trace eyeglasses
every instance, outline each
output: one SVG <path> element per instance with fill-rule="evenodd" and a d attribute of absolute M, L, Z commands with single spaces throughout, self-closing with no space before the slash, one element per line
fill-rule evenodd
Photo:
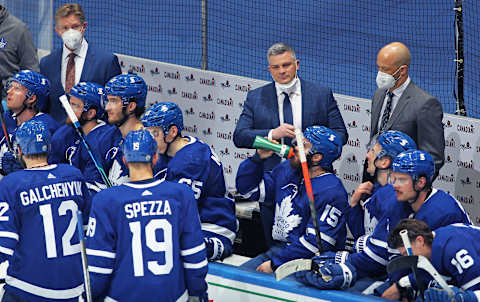
<path fill-rule="evenodd" d="M 388 174 L 388 183 L 392 185 L 396 185 L 401 186 L 408 184 L 411 180 L 411 178 L 409 177 L 396 177 L 390 174 L 389 176 Z"/>

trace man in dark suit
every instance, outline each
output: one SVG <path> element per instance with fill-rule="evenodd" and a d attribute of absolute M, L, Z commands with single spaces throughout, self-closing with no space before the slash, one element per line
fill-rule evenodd
<path fill-rule="evenodd" d="M 51 116 L 60 123 L 64 123 L 66 115 L 59 100 L 59 96 L 69 92 L 72 87 L 80 82 L 94 82 L 104 86 L 107 81 L 117 75 L 121 74 L 120 66 L 118 62 L 118 58 L 112 53 L 107 52 L 100 48 L 88 43 L 84 38 L 84 36 L 87 25 L 82 7 L 78 4 L 69 3 L 62 6 L 55 12 L 55 30 L 64 42 L 63 47 L 54 51 L 49 55 L 43 58 L 40 63 L 40 72 L 48 78 L 51 84 L 50 95 L 48 105 L 45 111 L 50 113 Z"/>
<path fill-rule="evenodd" d="M 304 130 L 308 127 L 314 125 L 326 126 L 337 133 L 343 144 L 347 143 L 348 135 L 344 122 L 330 88 L 324 87 L 312 82 L 301 79 L 297 76 L 299 62 L 292 47 L 284 43 L 276 43 L 270 47 L 267 53 L 268 67 L 274 82 L 249 92 L 234 132 L 233 139 L 235 146 L 241 148 L 252 148 L 255 136 L 267 137 L 290 145 L 292 140 L 295 136 L 294 129 L 299 128 Z M 271 233 L 273 220 L 273 204 L 260 203 L 261 218 L 267 245 L 271 246 L 273 242 Z M 264 161 L 264 171 L 270 171 L 281 162 L 280 156 L 274 155 Z"/>
<path fill-rule="evenodd" d="M 435 177 L 444 163 L 444 152 L 445 144 L 443 124 L 443 113 L 441 103 L 434 97 L 414 84 L 408 74 L 411 58 L 408 48 L 400 42 L 393 42 L 383 47 L 379 52 L 377 58 L 378 73 L 377 78 L 378 87 L 372 99 L 371 138 L 387 130 L 397 130 L 407 134 L 416 142 L 418 148 L 431 154 L 435 161 Z"/>
<path fill-rule="evenodd" d="M 335 131 L 344 145 L 347 141 L 348 137 L 344 122 L 332 93 L 331 89 L 306 80 L 300 79 L 297 75 L 299 64 L 294 51 L 291 47 L 283 43 L 276 43 L 269 48 L 267 55 L 269 63 L 268 67 L 274 82 L 249 92 L 232 138 L 236 147 L 243 148 L 252 148 L 255 136 L 267 137 L 287 144 L 291 144 L 291 139 L 295 137 L 294 128 L 300 128 L 304 131 L 308 126 L 317 125 L 325 126 Z M 266 171 L 270 170 L 280 162 L 280 158 L 275 155 L 265 161 L 264 166 Z"/>

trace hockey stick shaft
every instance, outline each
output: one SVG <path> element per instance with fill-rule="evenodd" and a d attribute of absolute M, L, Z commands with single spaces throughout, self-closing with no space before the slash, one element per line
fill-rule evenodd
<path fill-rule="evenodd" d="M 73 124 L 75 128 L 77 133 L 82 141 L 86 149 L 96 168 L 100 174 L 104 183 L 109 187 L 113 186 L 112 185 L 105 172 L 102 166 L 98 162 L 95 157 L 87 141 L 79 122 L 68 101 L 67 97 L 64 95 L 60 96 L 60 100 L 66 112 Z"/>
<path fill-rule="evenodd" d="M 4 117 L 4 111 L 3 104 L 0 104 L 0 120 L 3 132 L 7 145 L 8 148 L 10 152 L 14 153 L 13 147 L 8 134 Z"/>
<path fill-rule="evenodd" d="M 93 302 L 92 298 L 88 268 L 88 264 L 87 259 L 85 243 L 85 237 L 83 227 L 83 220 L 82 213 L 81 211 L 77 211 L 77 228 L 80 244 L 81 255 L 82 261 L 82 267 L 84 279 L 84 284 L 86 295 L 87 302 Z"/>
<path fill-rule="evenodd" d="M 400 234 L 402 240 L 405 248 L 409 256 L 413 255 L 413 254 L 410 241 L 408 237 L 408 232 L 406 229 L 402 229 L 404 230 L 401 230 L 399 234 Z"/>
<path fill-rule="evenodd" d="M 300 129 L 295 129 L 295 133 L 298 147 L 298 151 L 300 159 L 304 181 L 309 202 L 310 210 L 312 218 L 316 236 L 316 240 L 318 248 L 317 256 L 321 254 L 323 250 L 321 240 L 320 230 L 319 228 L 315 206 L 315 203 L 308 167 L 305 154 L 304 145 L 303 134 Z"/>

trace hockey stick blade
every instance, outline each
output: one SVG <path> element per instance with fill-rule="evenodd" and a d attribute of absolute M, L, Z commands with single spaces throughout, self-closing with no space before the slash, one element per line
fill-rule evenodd
<path fill-rule="evenodd" d="M 300 271 L 311 270 L 312 264 L 312 260 L 310 259 L 296 259 L 285 263 L 278 267 L 275 271 L 275 276 L 277 281 L 281 280 L 290 275 L 296 272 Z"/>
<path fill-rule="evenodd" d="M 396 271 L 404 269 L 409 269 L 413 267 L 416 267 L 418 262 L 418 256 L 400 256 L 390 261 L 387 266 L 387 272 L 390 273 L 396 272 Z"/>

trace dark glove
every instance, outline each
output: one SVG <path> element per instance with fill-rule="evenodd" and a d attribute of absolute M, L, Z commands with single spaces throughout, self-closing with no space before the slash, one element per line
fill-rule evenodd
<path fill-rule="evenodd" d="M 24 169 L 23 168 L 18 160 L 17 160 L 12 152 L 5 152 L 1 160 L 2 162 L 2 167 L 3 171 L 7 174 L 20 170 Z"/>
<path fill-rule="evenodd" d="M 432 302 L 451 301 L 446 291 L 442 289 L 434 288 L 430 288 L 424 293 L 425 297 L 425 302 Z M 455 292 L 454 299 L 455 302 L 476 302 L 478 301 L 473 291 L 464 291 L 457 287 L 449 287 Z"/>
<path fill-rule="evenodd" d="M 319 267 L 318 273 L 310 271 L 301 271 L 296 273 L 296 278 L 301 282 L 308 285 L 312 285 L 320 289 L 344 289 L 350 287 L 355 282 L 356 278 L 356 270 L 353 266 L 348 263 L 340 264 L 334 264 L 330 263 Z"/>
<path fill-rule="evenodd" d="M 206 237 L 204 239 L 206 247 L 207 255 L 207 259 L 210 260 L 219 260 L 223 259 L 224 246 L 221 240 L 215 237 Z"/>

